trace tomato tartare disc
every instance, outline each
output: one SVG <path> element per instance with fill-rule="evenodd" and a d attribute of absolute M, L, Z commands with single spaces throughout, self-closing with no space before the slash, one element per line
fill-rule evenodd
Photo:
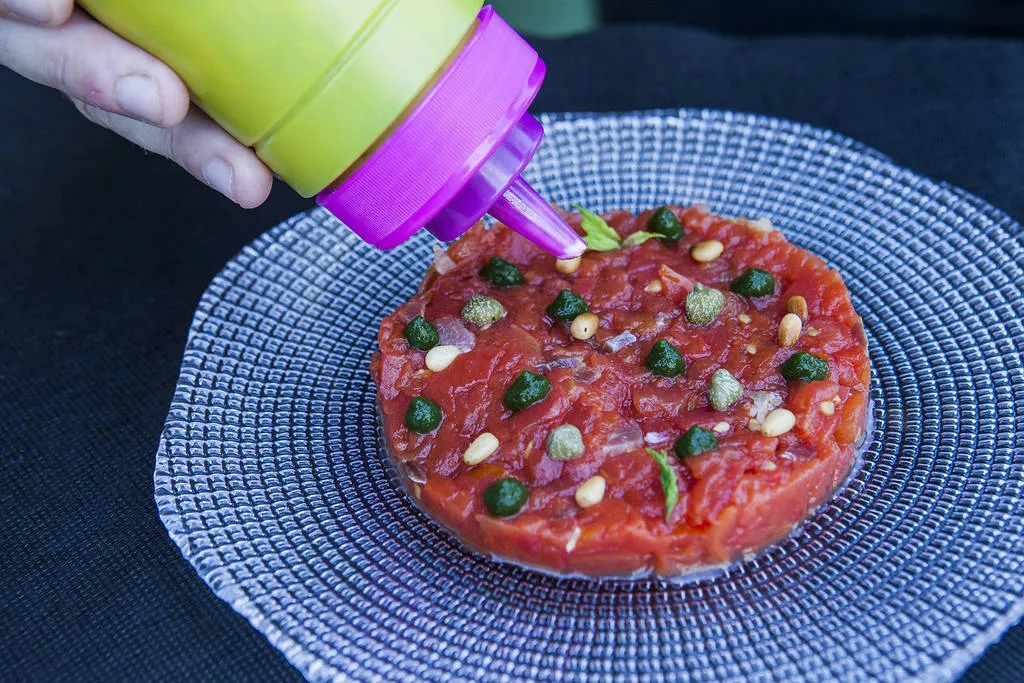
<path fill-rule="evenodd" d="M 555 573 L 608 576 L 648 572 L 673 577 L 733 561 L 780 540 L 832 495 L 851 470 L 866 421 L 870 375 L 865 333 L 840 275 L 817 257 L 791 244 L 768 222 L 721 218 L 697 207 L 664 207 L 636 215 L 626 212 L 566 214 L 592 247 L 577 261 L 558 261 L 504 226 L 476 226 L 437 257 L 419 293 L 382 322 L 372 367 L 391 458 L 420 505 L 474 550 Z"/>

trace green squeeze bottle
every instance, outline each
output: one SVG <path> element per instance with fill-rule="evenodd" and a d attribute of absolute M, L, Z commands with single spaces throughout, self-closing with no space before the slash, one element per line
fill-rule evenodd
<path fill-rule="evenodd" d="M 544 131 L 527 110 L 543 80 L 546 68 L 533 49 L 491 9 L 478 0 L 80 0 L 79 4 L 101 23 L 170 65 L 188 85 L 194 102 L 239 141 L 250 147 L 281 178 L 303 196 L 313 197 L 365 240 L 385 250 L 398 245 L 424 226 L 441 240 L 453 240 L 487 212 L 562 259 L 582 254 L 586 244 L 520 176 L 539 145 Z"/>

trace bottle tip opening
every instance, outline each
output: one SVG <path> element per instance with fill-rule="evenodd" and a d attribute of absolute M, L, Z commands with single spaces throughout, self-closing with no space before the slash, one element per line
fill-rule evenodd
<path fill-rule="evenodd" d="M 586 249 L 586 243 L 553 207 L 546 201 L 521 177 L 517 177 L 490 209 L 490 215 L 560 259 L 574 258 L 581 255 Z"/>

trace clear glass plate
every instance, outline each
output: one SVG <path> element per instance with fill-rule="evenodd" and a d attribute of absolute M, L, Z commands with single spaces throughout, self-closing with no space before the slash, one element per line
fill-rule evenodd
<path fill-rule="evenodd" d="M 841 270 L 867 329 L 873 368 L 874 432 L 856 477 L 793 538 L 716 578 L 680 585 L 651 580 L 599 582 L 554 578 L 469 553 L 421 512 L 390 480 L 377 433 L 375 391 L 367 369 L 380 319 L 413 293 L 432 258 L 426 234 L 385 255 L 365 245 L 320 209 L 294 217 L 246 247 L 215 279 L 199 303 L 157 458 L 155 479 L 157 508 L 172 537 L 213 591 L 246 617 L 310 679 L 472 680 L 585 678 L 635 680 L 953 679 L 1024 613 L 1024 449 L 1021 444 L 1024 258 L 1020 225 L 978 199 L 895 166 L 882 155 L 834 133 L 755 115 L 688 110 L 617 115 L 545 116 L 546 140 L 528 176 L 552 201 L 604 210 L 702 201 L 724 215 L 767 216 L 792 240 Z"/>

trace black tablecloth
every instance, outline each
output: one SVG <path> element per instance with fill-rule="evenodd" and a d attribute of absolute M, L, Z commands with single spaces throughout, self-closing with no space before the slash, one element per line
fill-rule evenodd
<path fill-rule="evenodd" d="M 84 122 L 60 96 L 0 72 L 0 656 L 0 679 L 194 680 L 299 679 L 280 654 L 206 588 L 169 539 L 154 510 L 152 477 L 155 448 L 177 374 L 191 313 L 207 282 L 230 257 L 257 234 L 310 204 L 279 186 L 266 206 L 250 213 L 235 208 L 170 164 Z M 840 131 L 880 150 L 904 166 L 963 187 L 1021 220 L 1024 213 L 1024 45 L 1008 42 L 930 39 L 892 40 L 817 38 L 729 39 L 683 29 L 640 27 L 610 29 L 564 42 L 537 42 L 550 70 L 535 110 L 620 110 L 681 106 L 731 109 L 785 117 Z M 1024 627 L 1017 626 L 966 674 L 968 681 L 1010 680 L 1024 670 Z"/>

